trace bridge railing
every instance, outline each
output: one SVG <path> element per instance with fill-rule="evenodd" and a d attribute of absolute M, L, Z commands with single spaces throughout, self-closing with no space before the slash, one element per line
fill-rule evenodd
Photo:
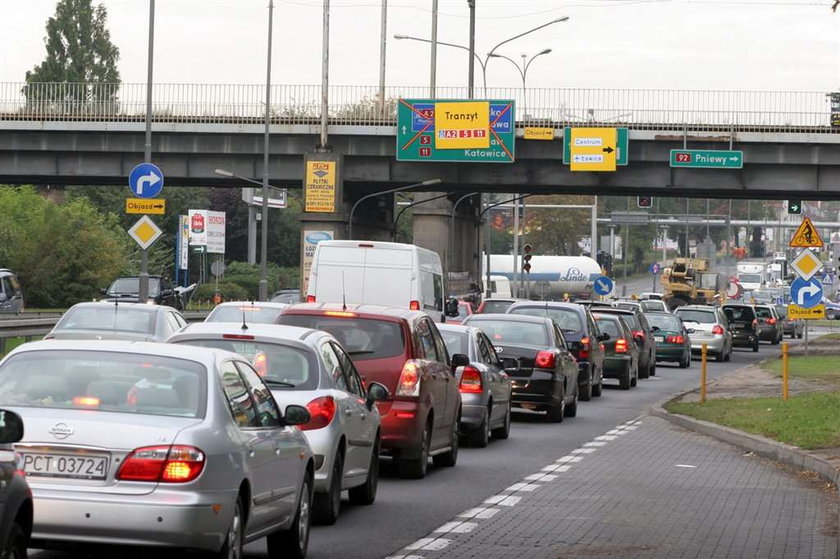
<path fill-rule="evenodd" d="M 828 94 L 821 92 L 545 88 L 490 88 L 485 92 L 478 88 L 476 97 L 495 99 L 512 99 L 516 101 L 517 126 L 571 126 L 592 125 L 625 126 L 635 129 L 703 131 L 744 131 L 838 133 L 840 129 L 831 127 L 831 109 Z M 143 120 L 146 109 L 146 86 L 141 83 L 105 84 L 68 83 L 6 83 L 0 83 L 0 121 L 51 121 L 138 122 Z M 172 123 L 259 123 L 264 118 L 265 86 L 249 84 L 184 84 L 162 83 L 153 85 L 153 121 Z M 428 88 L 419 86 L 388 86 L 382 100 L 377 86 L 330 86 L 329 91 L 329 125 L 394 126 L 398 98 L 428 98 Z M 272 85 L 271 115 L 274 123 L 318 125 L 321 113 L 321 87 L 316 85 Z M 438 87 L 437 99 L 466 99 L 466 87 Z"/>

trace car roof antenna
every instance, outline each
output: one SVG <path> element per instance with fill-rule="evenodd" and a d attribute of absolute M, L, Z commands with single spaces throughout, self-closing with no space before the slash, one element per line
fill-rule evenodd
<path fill-rule="evenodd" d="M 243 318 L 241 330 L 248 330 L 248 326 L 246 322 L 246 313 L 244 309 L 242 311 L 242 318 Z"/>
<path fill-rule="evenodd" d="M 346 300 L 345 277 L 345 274 L 343 270 L 342 272 L 342 311 L 347 311 Z"/>

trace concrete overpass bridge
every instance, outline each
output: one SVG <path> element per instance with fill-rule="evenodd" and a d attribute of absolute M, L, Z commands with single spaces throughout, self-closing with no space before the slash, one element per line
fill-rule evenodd
<path fill-rule="evenodd" d="M 332 228 L 338 238 L 343 237 L 350 205 L 365 194 L 435 178 L 442 180 L 433 190 L 453 195 L 415 208 L 417 242 L 446 252 L 452 222 L 464 247 L 478 247 L 474 222 L 480 205 L 470 199 L 459 207 L 459 220 L 449 220 L 454 200 L 468 192 L 524 192 L 736 198 L 762 198 L 824 200 L 840 198 L 840 128 L 832 126 L 831 98 L 824 92 L 777 92 L 539 89 L 489 89 L 485 99 L 515 99 L 525 110 L 516 115 L 516 159 L 508 164 L 405 162 L 396 161 L 396 98 L 425 98 L 425 87 L 388 87 L 382 97 L 376 87 L 336 86 L 328 89 L 329 113 L 322 116 L 320 86 L 273 86 L 269 174 L 273 185 L 301 188 L 305 159 L 334 160 L 338 164 L 337 204 L 333 212 L 305 214 L 305 228 Z M 129 170 L 142 159 L 144 146 L 145 84 L 44 84 L 0 83 L 0 184 L 125 184 Z M 244 186 L 241 182 L 216 175 L 213 169 L 224 168 L 242 176 L 261 177 L 262 173 L 265 86 L 157 84 L 153 92 L 153 160 L 166 172 L 166 186 Z M 562 161 L 562 130 L 568 126 L 624 127 L 629 129 L 629 164 L 609 173 L 573 173 Z M 742 149 L 745 161 L 742 170 L 670 168 L 670 149 Z M 393 202 L 365 204 L 358 211 L 358 236 L 385 237 L 390 229 Z M 555 128 L 554 141 L 526 141 L 520 136 L 527 126 Z M 454 259 L 453 270 L 473 267 L 477 250 L 463 248 Z M 466 88 L 438 88 L 438 98 L 466 99 Z M 328 141 L 320 145 L 323 131 Z"/>

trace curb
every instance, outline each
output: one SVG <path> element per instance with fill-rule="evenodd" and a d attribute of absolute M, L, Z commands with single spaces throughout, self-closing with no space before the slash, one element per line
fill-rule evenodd
<path fill-rule="evenodd" d="M 801 469 L 814 471 L 827 481 L 836 484 L 840 492 L 840 460 L 833 461 L 817 453 L 800 449 L 800 448 L 760 436 L 746 433 L 738 430 L 682 415 L 672 414 L 663 408 L 663 404 L 697 390 L 691 390 L 668 398 L 652 406 L 650 410 L 651 414 L 666 420 L 680 427 L 714 438 L 743 449 L 751 451 L 761 456 Z"/>

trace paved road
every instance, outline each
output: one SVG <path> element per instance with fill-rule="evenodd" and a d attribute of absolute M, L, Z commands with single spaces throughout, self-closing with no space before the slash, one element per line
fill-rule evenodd
<path fill-rule="evenodd" d="M 546 424 L 537 414 L 517 414 L 509 441 L 493 441 L 486 449 L 462 449 L 457 467 L 448 469 L 431 468 L 426 480 L 401 480 L 386 467 L 376 503 L 369 507 L 352 507 L 346 501 L 337 525 L 330 527 L 317 527 L 313 529 L 309 557 L 316 559 L 337 558 L 370 559 L 393 555 L 469 509 L 479 506 L 484 501 L 550 464 L 618 426 L 641 417 L 651 405 L 668 395 L 696 385 L 699 377 L 699 364 L 696 360 L 688 370 L 661 364 L 657 369 L 657 377 L 640 382 L 638 387 L 627 392 L 615 388 L 605 390 L 603 397 L 580 405 L 578 416 L 561 424 Z M 760 353 L 737 349 L 730 363 L 709 363 L 709 375 L 712 379 L 752 362 L 778 353 L 778 346 L 762 345 Z M 636 446 L 617 446 L 611 453 L 618 464 L 640 454 Z M 253 559 L 266 557 L 264 541 L 259 541 L 246 547 L 246 557 Z M 608 467 L 597 460 L 590 460 L 578 473 L 590 469 L 602 476 Z M 32 554 L 40 559 L 65 559 L 70 554 L 56 552 Z M 600 491 L 603 498 L 600 515 L 609 513 L 613 503 L 606 492 Z M 641 522 L 638 528 L 658 533 L 660 527 Z M 646 506 L 657 508 L 657 500 L 648 494 Z M 765 536 L 780 538 L 770 529 Z M 645 468 L 644 464 L 636 463 L 633 468 Z M 586 514 L 600 514 L 590 509 Z M 680 529 L 692 530 L 687 524 Z M 615 505 L 624 502 L 616 498 Z"/>

